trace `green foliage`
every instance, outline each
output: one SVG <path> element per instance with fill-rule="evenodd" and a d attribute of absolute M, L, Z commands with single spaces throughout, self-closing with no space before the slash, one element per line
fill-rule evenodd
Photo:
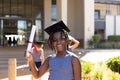
<path fill-rule="evenodd" d="M 103 76 L 103 72 L 98 70 L 94 72 L 96 73 L 93 74 L 93 78 L 96 80 L 102 80 Z"/>
<path fill-rule="evenodd" d="M 98 65 L 101 67 L 103 64 L 103 62 L 98 62 Z"/>
<path fill-rule="evenodd" d="M 113 72 L 111 72 L 113 73 L 109 75 L 109 80 L 119 80 L 119 78 L 117 74 Z"/>
<path fill-rule="evenodd" d="M 93 65 L 91 62 L 84 62 L 83 60 L 82 65 L 82 70 L 84 74 L 88 74 L 92 71 Z"/>
<path fill-rule="evenodd" d="M 95 48 L 102 49 L 120 49 L 120 43 L 118 42 L 107 42 L 103 43 L 100 43 L 95 46 Z"/>
<path fill-rule="evenodd" d="M 109 80 L 119 80 L 120 78 L 120 74 L 118 73 L 113 72 L 112 70 L 108 69 L 106 64 L 102 62 L 98 62 L 98 64 L 93 64 L 90 62 L 81 61 L 82 69 L 82 80 L 104 80 L 102 79 Z M 118 58 L 117 60 L 119 60 Z"/>
<path fill-rule="evenodd" d="M 118 42 L 117 42 L 113 44 L 113 48 L 116 49 L 120 49 L 120 43 Z"/>
<path fill-rule="evenodd" d="M 108 40 L 111 41 L 120 41 L 120 35 L 110 35 L 109 37 L 108 35 Z"/>
<path fill-rule="evenodd" d="M 107 60 L 107 67 L 111 69 L 112 71 L 120 73 L 120 56 L 116 56 L 118 57 L 111 58 Z"/>
<path fill-rule="evenodd" d="M 89 41 L 88 39 L 88 44 L 89 48 L 93 48 L 94 43 L 92 39 L 90 39 Z"/>
<path fill-rule="evenodd" d="M 110 43 L 101 43 L 97 44 L 95 48 L 108 49 L 114 48 L 112 47 L 114 46 Z"/>
<path fill-rule="evenodd" d="M 101 35 L 100 34 L 96 34 L 93 36 L 93 40 L 95 43 L 99 43 L 101 39 Z"/>

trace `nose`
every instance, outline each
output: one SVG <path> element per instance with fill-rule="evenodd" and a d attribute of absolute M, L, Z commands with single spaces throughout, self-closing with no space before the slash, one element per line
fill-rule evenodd
<path fill-rule="evenodd" d="M 57 39 L 56 42 L 58 44 L 59 44 L 64 40 L 62 39 Z"/>
<path fill-rule="evenodd" d="M 58 45 L 61 41 L 59 38 L 57 41 L 57 43 Z"/>

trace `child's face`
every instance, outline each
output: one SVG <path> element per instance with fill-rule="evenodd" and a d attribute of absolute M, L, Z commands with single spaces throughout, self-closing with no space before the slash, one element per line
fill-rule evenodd
<path fill-rule="evenodd" d="M 53 36 L 53 45 L 54 49 L 58 52 L 62 52 L 62 51 L 66 50 L 67 42 L 67 41 L 64 35 L 61 36 L 61 32 L 56 32 L 58 33 L 54 33 Z"/>

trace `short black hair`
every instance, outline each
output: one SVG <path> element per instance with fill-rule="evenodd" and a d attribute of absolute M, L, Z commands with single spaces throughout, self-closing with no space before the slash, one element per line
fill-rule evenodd
<path fill-rule="evenodd" d="M 40 45 L 45 43 L 42 41 L 37 41 L 33 43 L 37 44 L 41 44 Z"/>
<path fill-rule="evenodd" d="M 50 34 L 50 35 L 48 39 L 48 43 L 49 47 L 53 50 L 55 50 L 52 44 L 53 44 L 54 39 L 53 38 L 54 33 Z M 61 33 L 61 39 L 63 35 L 65 36 L 65 40 L 69 39 L 68 38 L 68 33 L 64 31 L 60 31 Z M 68 44 L 67 47 L 68 49 Z"/>

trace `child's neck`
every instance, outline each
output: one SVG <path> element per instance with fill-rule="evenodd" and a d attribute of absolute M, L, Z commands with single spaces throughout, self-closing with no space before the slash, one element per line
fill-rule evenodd
<path fill-rule="evenodd" d="M 69 54 L 65 51 L 61 52 L 57 52 L 56 56 L 59 57 L 63 57 L 67 55 L 65 54 Z"/>

